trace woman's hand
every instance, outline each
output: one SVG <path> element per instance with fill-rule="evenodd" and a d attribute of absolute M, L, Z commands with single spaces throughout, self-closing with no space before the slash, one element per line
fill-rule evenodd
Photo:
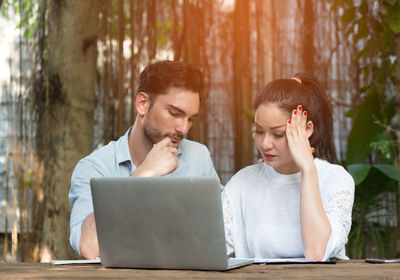
<path fill-rule="evenodd" d="M 312 122 L 307 123 L 307 112 L 302 110 L 302 105 L 298 105 L 297 109 L 293 110 L 291 115 L 291 119 L 287 123 L 286 134 L 290 151 L 297 166 L 303 171 L 314 167 L 314 158 L 312 154 L 313 150 L 310 145 L 309 138 L 313 131 L 313 126 Z"/>

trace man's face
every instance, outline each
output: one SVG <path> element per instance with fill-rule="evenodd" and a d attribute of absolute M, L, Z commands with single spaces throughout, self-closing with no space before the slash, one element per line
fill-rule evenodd
<path fill-rule="evenodd" d="M 144 136 L 153 144 L 157 143 L 166 137 L 170 138 L 174 145 L 178 146 L 180 142 L 188 132 L 192 125 L 194 119 L 198 116 L 200 103 L 199 94 L 183 88 L 170 87 L 166 92 L 166 94 L 161 94 L 152 98 L 154 98 L 152 106 L 149 106 L 148 112 L 145 116 L 143 124 Z"/>

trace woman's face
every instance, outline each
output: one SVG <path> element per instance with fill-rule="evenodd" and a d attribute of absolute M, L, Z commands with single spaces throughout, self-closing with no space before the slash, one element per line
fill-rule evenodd
<path fill-rule="evenodd" d="M 290 113 L 283 110 L 274 103 L 262 103 L 255 112 L 255 128 L 253 136 L 259 151 L 264 159 L 265 163 L 273 167 L 278 172 L 284 174 L 290 174 L 298 172 L 299 170 L 294 161 L 288 146 L 286 135 L 286 124 L 290 117 Z"/>

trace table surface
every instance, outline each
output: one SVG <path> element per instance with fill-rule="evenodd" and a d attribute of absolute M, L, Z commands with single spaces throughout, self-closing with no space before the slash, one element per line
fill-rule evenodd
<path fill-rule="evenodd" d="M 400 263 L 376 264 L 372 264 L 366 263 L 362 260 L 352 260 L 348 261 L 339 261 L 335 264 L 295 264 L 275 265 L 255 264 L 225 272 L 209 271 L 175 270 L 133 269 L 118 269 L 106 268 L 99 264 L 71 265 L 53 265 L 46 263 L 0 263 L 0 279 L 110 279 L 114 278 L 123 279 L 261 279 L 334 279 L 342 278 L 351 279 L 400 279 Z"/>

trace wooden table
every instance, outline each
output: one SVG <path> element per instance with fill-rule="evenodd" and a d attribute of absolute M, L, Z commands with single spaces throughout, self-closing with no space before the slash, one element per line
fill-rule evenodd
<path fill-rule="evenodd" d="M 400 279 L 400 263 L 390 264 L 368 264 L 361 260 L 353 260 L 349 261 L 340 261 L 336 264 L 317 264 L 311 265 L 307 264 L 273 265 L 251 265 L 225 272 L 207 271 L 169 270 L 123 269 L 112 269 L 106 268 L 100 265 L 53 265 L 42 263 L 0 263 L 0 279 L 114 279 L 213 279 L 294 279 L 375 279 Z"/>

